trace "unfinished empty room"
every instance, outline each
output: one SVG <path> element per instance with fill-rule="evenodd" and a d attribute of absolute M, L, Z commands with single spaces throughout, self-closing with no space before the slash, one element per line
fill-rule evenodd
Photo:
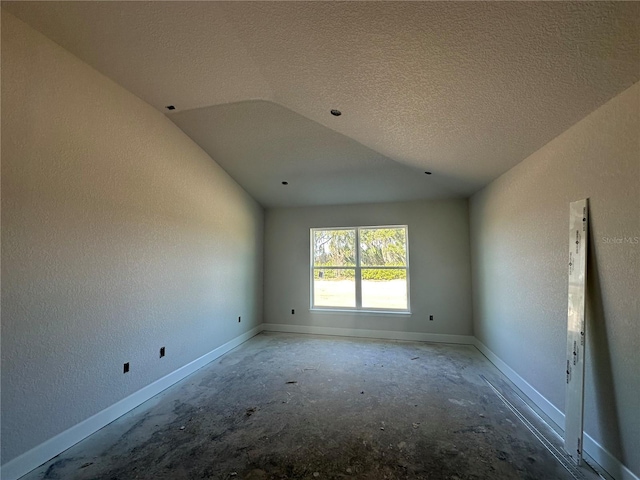
<path fill-rule="evenodd" d="M 640 480 L 640 2 L 306 1 L 53 1 L 1 1 L 1 368 L 0 477 L 4 480 L 268 480 L 272 479 L 585 480 Z"/>

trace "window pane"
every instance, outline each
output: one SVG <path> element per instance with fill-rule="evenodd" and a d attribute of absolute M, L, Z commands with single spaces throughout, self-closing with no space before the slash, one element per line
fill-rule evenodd
<path fill-rule="evenodd" d="M 407 293 L 406 269 L 365 269 L 363 268 L 361 272 L 362 282 L 362 308 L 399 309 L 408 310 Z"/>
<path fill-rule="evenodd" d="M 355 250 L 356 246 L 354 229 L 348 230 L 313 230 L 314 240 L 314 266 L 355 266 Z"/>
<path fill-rule="evenodd" d="M 318 307 L 345 307 L 356 308 L 355 283 L 355 269 L 314 269 L 314 292 L 313 306 Z"/>
<path fill-rule="evenodd" d="M 399 228 L 390 228 L 360 229 L 360 244 L 361 266 L 406 266 L 406 230 L 403 226 Z"/>

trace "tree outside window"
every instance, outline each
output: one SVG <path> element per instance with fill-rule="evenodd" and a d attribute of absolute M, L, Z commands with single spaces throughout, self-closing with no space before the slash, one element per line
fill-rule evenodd
<path fill-rule="evenodd" d="M 383 226 L 381 227 L 362 227 L 311 229 L 311 241 L 312 257 L 311 308 L 316 309 L 347 309 L 371 311 L 409 311 L 408 240 L 407 226 Z"/>

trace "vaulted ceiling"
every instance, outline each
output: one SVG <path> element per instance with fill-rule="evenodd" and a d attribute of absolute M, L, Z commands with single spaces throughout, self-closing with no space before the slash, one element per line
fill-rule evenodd
<path fill-rule="evenodd" d="M 46 2 L 2 2 L 3 7 L 168 116 L 264 206 L 283 206 L 395 201 L 423 198 L 466 197 L 493 180 L 640 78 L 640 3 L 630 2 L 341 2 Z M 331 116 L 330 109 L 340 109 L 342 116 Z"/>

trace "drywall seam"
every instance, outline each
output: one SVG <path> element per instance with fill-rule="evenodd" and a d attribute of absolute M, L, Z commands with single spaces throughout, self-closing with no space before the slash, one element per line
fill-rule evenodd
<path fill-rule="evenodd" d="M 474 337 L 474 344 L 478 350 L 512 382 L 564 432 L 565 417 L 563 412 L 561 411 L 518 374 L 478 339 Z M 589 456 L 602 468 L 616 480 L 640 480 L 640 478 L 632 472 L 623 464 L 587 433 L 585 431 L 584 438 L 584 449 Z"/>
<path fill-rule="evenodd" d="M 208 353 L 152 383 L 101 411 L 17 457 L 0 467 L 0 478 L 7 480 L 15 480 L 41 465 L 89 436 L 115 420 L 163 391 L 261 332 L 263 330 L 262 324 L 216 348 Z"/>
<path fill-rule="evenodd" d="M 414 341 L 474 345 L 475 339 L 474 337 L 467 335 L 435 334 L 430 333 L 406 332 L 379 330 L 310 326 L 264 323 L 263 326 L 264 331 L 322 335 L 365 338 Z"/>

